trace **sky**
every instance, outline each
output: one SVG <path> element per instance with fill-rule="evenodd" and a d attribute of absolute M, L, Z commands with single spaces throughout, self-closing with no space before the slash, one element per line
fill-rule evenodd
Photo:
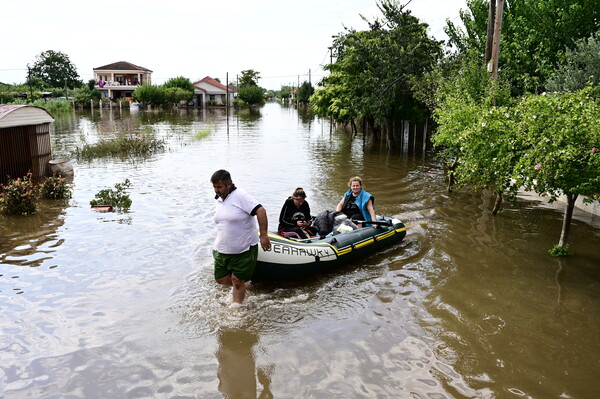
<path fill-rule="evenodd" d="M 166 1 L 162 0 L 130 1 L 105 0 L 99 3 L 86 0 L 19 0 L 3 1 L 0 10 L 0 82 L 12 84 L 26 82 L 27 64 L 32 65 L 43 51 L 52 50 L 66 54 L 85 83 L 93 78 L 93 69 L 119 61 L 125 61 L 152 70 L 152 83 L 161 84 L 171 78 L 183 76 L 195 82 L 207 76 L 218 78 L 221 82 L 234 81 L 241 71 L 251 69 L 260 73 L 259 86 L 277 91 L 284 85 L 297 85 L 309 80 L 314 85 L 327 74 L 321 67 L 329 62 L 329 48 L 333 37 L 348 28 L 365 31 L 368 27 L 361 15 L 370 21 L 382 17 L 375 0 L 276 0 Z M 440 40 L 448 39 L 442 30 L 447 19 L 460 24 L 459 11 L 466 8 L 466 0 L 411 0 L 408 7 L 414 15 L 429 25 L 429 34 Z"/>

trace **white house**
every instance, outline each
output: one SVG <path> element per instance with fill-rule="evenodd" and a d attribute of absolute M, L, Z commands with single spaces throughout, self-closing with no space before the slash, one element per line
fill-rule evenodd
<path fill-rule="evenodd" d="M 232 105 L 234 97 L 234 90 L 222 84 L 216 80 L 208 76 L 199 81 L 193 83 L 195 97 L 195 101 L 199 106 L 214 105 L 220 105 L 224 106 L 227 105 L 227 97 L 229 97 L 229 105 Z"/>
<path fill-rule="evenodd" d="M 103 98 L 115 99 L 124 98 L 131 98 L 134 90 L 140 85 L 146 83 L 151 83 L 151 77 L 152 71 L 146 68 L 135 65 L 125 61 L 120 61 L 97 68 L 93 68 L 95 84 L 95 88 L 101 92 Z"/>

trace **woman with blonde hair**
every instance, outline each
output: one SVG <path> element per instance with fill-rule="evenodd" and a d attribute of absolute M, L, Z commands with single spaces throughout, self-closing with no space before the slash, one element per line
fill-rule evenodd
<path fill-rule="evenodd" d="M 367 222 L 376 220 L 376 216 L 374 204 L 375 197 L 362 188 L 362 181 L 360 177 L 356 176 L 349 179 L 348 186 L 350 187 L 338 204 L 336 210 L 344 213 L 348 218 L 356 220 L 363 220 Z"/>
<path fill-rule="evenodd" d="M 306 199 L 306 194 L 302 187 L 297 187 L 292 194 L 285 202 L 280 213 L 278 231 L 280 235 L 293 237 L 296 235 L 302 239 L 316 235 L 315 229 L 310 226 L 312 218 L 310 211 L 310 207 Z"/>

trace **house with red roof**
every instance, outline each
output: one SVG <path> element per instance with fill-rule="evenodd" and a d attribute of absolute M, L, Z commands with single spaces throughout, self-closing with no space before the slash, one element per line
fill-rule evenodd
<path fill-rule="evenodd" d="M 216 80 L 208 76 L 192 84 L 194 87 L 195 101 L 198 106 L 215 105 L 227 105 L 228 100 L 230 105 L 233 103 L 234 95 L 235 94 L 234 90 L 222 84 Z"/>
<path fill-rule="evenodd" d="M 96 81 L 95 88 L 101 92 L 103 98 L 107 98 L 112 100 L 116 100 L 122 98 L 131 98 L 134 90 L 140 85 L 146 83 L 150 84 L 152 71 L 144 67 L 138 66 L 125 61 L 121 61 L 96 68 L 93 68 L 94 80 Z"/>

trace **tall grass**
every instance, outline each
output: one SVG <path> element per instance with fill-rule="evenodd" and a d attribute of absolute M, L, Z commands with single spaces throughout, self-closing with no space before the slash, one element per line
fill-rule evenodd
<path fill-rule="evenodd" d="M 124 133 L 120 133 L 115 138 L 107 140 L 101 140 L 94 144 L 86 144 L 81 147 L 76 149 L 75 156 L 80 159 L 89 160 L 96 158 L 111 157 L 127 158 L 132 156 L 137 157 L 144 157 L 160 151 L 164 150 L 165 144 L 164 140 L 157 139 L 148 134 L 143 133 L 138 135 L 128 135 Z"/>
<path fill-rule="evenodd" d="M 40 107 L 45 109 L 52 114 L 56 113 L 71 112 L 73 108 L 70 102 L 66 100 L 56 99 L 49 99 L 47 100 L 39 99 L 34 101 L 31 105 Z"/>

